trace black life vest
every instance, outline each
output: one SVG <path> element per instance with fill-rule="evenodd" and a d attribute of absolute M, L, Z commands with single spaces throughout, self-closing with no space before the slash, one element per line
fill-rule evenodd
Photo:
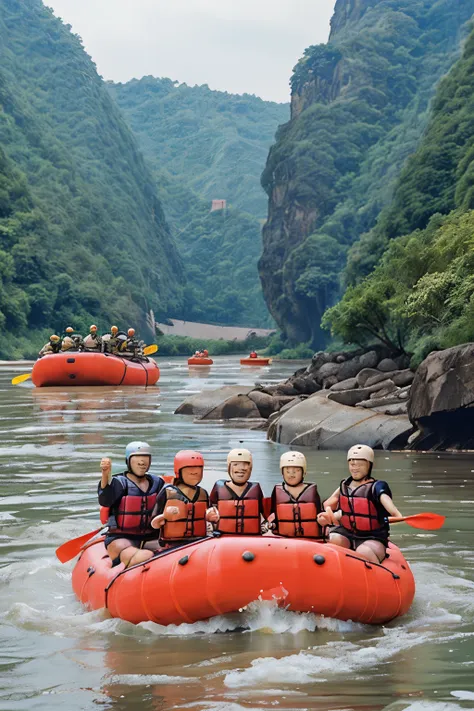
<path fill-rule="evenodd" d="M 129 534 L 145 534 L 154 532 L 150 524 L 152 519 L 158 494 L 164 485 L 163 480 L 158 477 L 147 475 L 150 486 L 146 494 L 124 474 L 117 476 L 124 486 L 125 492 L 118 502 L 111 507 L 101 507 L 101 521 L 109 526 L 109 533 L 114 534 L 120 533 Z"/>
<path fill-rule="evenodd" d="M 178 514 L 174 515 L 171 520 L 166 520 L 163 526 L 160 530 L 160 540 L 166 542 L 187 540 L 191 541 L 196 539 L 205 537 L 207 533 L 206 514 L 208 506 L 208 499 L 207 492 L 200 487 L 197 487 L 195 497 L 191 501 L 176 485 L 167 485 L 164 489 L 162 495 L 166 496 L 166 501 L 163 512 L 166 512 L 167 505 L 178 507 Z"/>
<path fill-rule="evenodd" d="M 342 481 L 340 485 L 339 504 L 339 508 L 342 512 L 342 516 L 340 520 L 340 525 L 349 530 L 351 530 L 355 533 L 381 532 L 389 530 L 386 512 L 382 505 L 376 502 L 373 491 L 376 481 L 372 479 L 352 490 L 349 489 L 349 484 L 352 480 L 351 476 L 347 479 Z"/>
<path fill-rule="evenodd" d="M 323 531 L 317 521 L 317 515 L 323 510 L 316 484 L 309 483 L 296 499 L 283 485 L 275 486 L 272 496 L 272 509 L 275 513 L 276 533 L 281 536 L 320 539 L 324 538 Z"/>
<path fill-rule="evenodd" d="M 242 535 L 261 535 L 260 517 L 262 509 L 263 491 L 258 483 L 248 482 L 247 487 L 241 497 L 229 487 L 223 479 L 215 483 L 211 498 L 211 502 L 215 501 L 220 517 L 216 530 L 222 533 Z"/>

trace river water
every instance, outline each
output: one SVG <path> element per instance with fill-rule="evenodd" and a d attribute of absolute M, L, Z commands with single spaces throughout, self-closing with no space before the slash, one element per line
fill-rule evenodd
<path fill-rule="evenodd" d="M 229 448 L 243 444 L 254 452 L 254 472 L 268 496 L 279 477 L 278 463 L 283 447 L 267 442 L 264 432 L 213 424 L 193 424 L 191 418 L 172 415 L 183 398 L 204 388 L 240 383 L 275 382 L 291 375 L 296 363 L 275 363 L 271 368 L 241 369 L 237 357 L 219 357 L 210 371 L 190 371 L 183 359 L 159 359 L 162 376 L 157 387 L 147 389 L 35 389 L 28 383 L 12 388 L 9 380 L 20 371 L 3 367 L 0 371 L 1 440 L 0 445 L 2 496 L 0 500 L 0 710 L 64 709 L 74 711 L 102 708 L 116 711 L 186 709 L 198 711 L 236 711 L 270 709 L 332 711 L 451 711 L 474 708 L 474 553 L 473 549 L 474 459 L 473 455 L 377 453 L 376 475 L 389 481 L 399 508 L 406 514 L 429 510 L 447 514 L 447 522 L 441 531 L 419 531 L 400 523 L 392 528 L 392 539 L 401 546 L 413 569 L 417 585 L 416 601 L 407 616 L 380 628 L 281 611 L 268 602 L 255 603 L 242 613 L 201 623 L 166 628 L 150 623 L 135 626 L 82 608 L 71 591 L 71 563 L 62 566 L 53 555 L 58 544 L 98 527 L 96 490 L 100 457 L 112 456 L 115 473 L 123 470 L 124 445 L 131 439 L 145 439 L 153 446 L 153 473 L 171 473 L 174 452 L 184 447 L 203 450 L 207 464 L 204 485 L 210 487 L 216 478 L 225 474 L 225 457 Z M 346 471 L 344 453 L 307 451 L 310 473 L 323 495 L 331 494 Z"/>

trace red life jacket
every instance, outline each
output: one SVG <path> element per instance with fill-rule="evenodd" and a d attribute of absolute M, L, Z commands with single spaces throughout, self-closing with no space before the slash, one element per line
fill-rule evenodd
<path fill-rule="evenodd" d="M 150 525 L 158 494 L 164 484 L 159 477 L 153 477 L 149 488 L 146 493 L 142 491 L 124 475 L 120 475 L 120 479 L 125 489 L 125 493 L 113 507 L 100 506 L 100 515 L 101 523 L 108 524 L 110 534 L 122 533 L 127 534 L 144 534 L 154 532 Z"/>
<path fill-rule="evenodd" d="M 388 530 L 388 524 L 385 520 L 382 505 L 377 506 L 373 497 L 373 488 L 377 480 L 372 479 L 351 491 L 348 485 L 351 480 L 350 476 L 348 479 L 342 481 L 340 485 L 339 508 L 342 512 L 342 516 L 340 520 L 340 525 L 349 530 L 351 530 L 355 533 L 380 532 L 383 530 Z"/>
<path fill-rule="evenodd" d="M 160 530 L 160 540 L 167 541 L 172 541 L 191 540 L 207 536 L 206 513 L 208 506 L 208 499 L 206 491 L 199 486 L 196 501 L 190 501 L 178 487 L 170 485 L 165 487 L 165 493 L 167 500 L 164 510 L 165 512 L 168 505 L 177 507 L 180 511 L 170 520 L 166 520 L 164 525 Z"/>
<path fill-rule="evenodd" d="M 311 538 L 315 539 L 324 538 L 322 530 L 317 521 L 317 514 L 323 510 L 316 484 L 309 484 L 296 499 L 281 485 L 275 486 L 272 498 L 272 507 L 275 513 L 276 533 L 282 536 Z"/>
<path fill-rule="evenodd" d="M 249 482 L 248 487 L 240 497 L 222 481 L 218 481 L 215 485 L 211 497 L 211 502 L 215 501 L 220 517 L 217 527 L 218 531 L 222 533 L 242 535 L 261 535 L 260 518 L 262 506 L 263 493 L 259 484 Z"/>

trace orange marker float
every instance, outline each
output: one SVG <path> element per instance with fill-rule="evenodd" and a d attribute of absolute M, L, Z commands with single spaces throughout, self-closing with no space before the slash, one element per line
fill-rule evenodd
<path fill-rule="evenodd" d="M 45 355 L 34 364 L 31 376 L 35 387 L 58 386 L 142 386 L 154 385 L 158 381 L 160 374 L 156 361 L 150 359 L 135 361 L 127 358 L 109 354 L 86 352 L 67 352 L 55 354 Z"/>
<path fill-rule="evenodd" d="M 79 600 L 92 610 L 106 608 L 112 616 L 134 623 L 152 621 L 162 625 L 188 623 L 238 611 L 250 602 L 260 599 L 274 599 L 287 609 L 298 612 L 311 612 L 334 618 L 372 624 L 382 624 L 406 613 L 412 604 L 415 592 L 415 585 L 412 573 L 400 550 L 389 543 L 387 559 L 381 564 L 374 564 L 360 558 L 347 549 L 316 541 L 267 536 L 225 536 L 209 537 L 179 548 L 167 551 L 146 562 L 125 570 L 123 564 L 113 568 L 101 537 L 85 548 L 74 569 L 72 579 L 73 588 Z"/>

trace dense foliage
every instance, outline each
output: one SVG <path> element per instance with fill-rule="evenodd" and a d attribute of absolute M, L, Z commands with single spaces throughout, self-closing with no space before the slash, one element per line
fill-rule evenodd
<path fill-rule="evenodd" d="M 149 163 L 153 167 L 159 190 L 159 197 L 185 265 L 186 281 L 182 310 L 174 313 L 177 318 L 215 323 L 260 327 L 269 326 L 273 323 L 264 302 L 256 263 L 261 253 L 261 223 L 257 217 L 265 215 L 266 203 L 265 195 L 259 184 L 259 174 L 279 121 L 287 120 L 287 105 L 271 103 L 250 95 L 238 96 L 210 90 L 207 86 L 191 87 L 165 79 L 145 78 L 123 84 L 109 84 L 109 88 L 125 115 Z M 210 212 L 212 198 L 227 199 L 227 211 Z"/>
<path fill-rule="evenodd" d="M 211 212 L 209 203 L 200 198 L 180 181 L 161 170 L 156 175 L 159 186 L 158 193 L 165 210 L 170 227 L 183 259 L 186 276 L 182 310 L 175 311 L 174 317 L 199 322 L 258 327 L 272 327 L 273 323 L 264 302 L 257 270 L 257 262 L 261 252 L 261 227 L 255 217 L 231 208 L 224 211 Z"/>
<path fill-rule="evenodd" d="M 386 247 L 384 254 L 372 273 L 360 282 L 349 287 L 341 302 L 326 312 L 325 323 L 348 342 L 378 339 L 392 346 L 414 354 L 414 363 L 418 362 L 431 350 L 474 340 L 474 33 L 474 29 L 465 45 L 463 56 L 440 84 L 433 106 L 433 115 L 421 145 L 402 171 L 392 205 L 383 214 L 376 229 L 358 245 L 358 253 L 365 258 L 364 267 L 368 268 L 378 251 Z"/>
<path fill-rule="evenodd" d="M 171 175 L 183 181 L 199 195 L 209 201 L 213 199 L 226 199 L 229 205 L 260 218 L 265 218 L 267 210 L 266 197 L 260 186 L 260 174 L 278 125 L 288 120 L 288 105 L 264 101 L 253 95 L 236 95 L 212 90 L 207 86 L 189 86 L 175 81 L 148 76 L 122 84 L 109 83 L 109 88 L 130 124 L 139 141 L 143 151 L 154 167 L 166 169 Z"/>
<path fill-rule="evenodd" d="M 157 315 L 169 315 L 182 307 L 182 265 L 163 216 L 152 176 L 143 161 L 132 136 L 78 38 L 38 0 L 3 0 L 0 7 L 0 324 L 4 333 L 0 350 L 0 357 L 30 355 L 26 343 L 37 343 L 49 329 L 62 330 L 67 323 L 84 330 L 93 321 L 105 330 L 112 321 L 141 323 L 145 310 L 152 307 Z"/>
<path fill-rule="evenodd" d="M 397 178 L 406 159 L 417 147 L 429 117 L 429 103 L 439 79 L 457 58 L 464 26 L 474 11 L 474 0 L 378 0 L 361 0 L 356 4 L 339 0 L 333 22 L 333 31 L 328 45 L 310 47 L 295 68 L 293 78 L 293 119 L 278 131 L 276 146 L 271 151 L 261 180 L 270 198 L 269 218 L 264 230 L 264 253 L 259 265 L 265 296 L 274 318 L 293 341 L 311 341 L 315 347 L 323 345 L 326 338 L 319 327 L 324 309 L 336 301 L 341 285 L 340 277 L 350 245 L 374 226 L 383 207 L 390 203 Z M 359 261 L 371 258 L 363 246 Z M 317 255 L 321 244 L 321 259 Z"/>

